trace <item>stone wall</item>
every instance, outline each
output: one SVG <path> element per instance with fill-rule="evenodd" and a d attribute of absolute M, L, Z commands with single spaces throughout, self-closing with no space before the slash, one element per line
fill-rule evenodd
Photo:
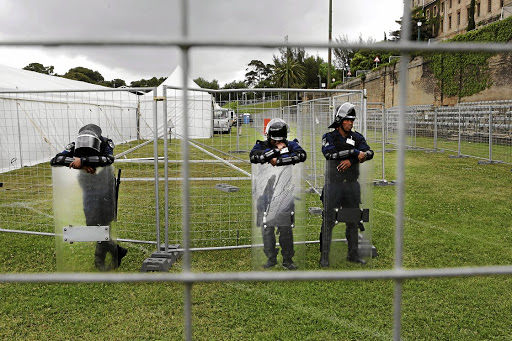
<path fill-rule="evenodd" d="M 459 102 L 457 97 L 444 97 L 437 81 L 424 61 L 422 57 L 417 57 L 409 62 L 408 67 L 407 105 L 419 105 L 452 106 Z M 400 105 L 399 90 L 399 77 L 400 61 L 395 64 L 388 65 L 367 74 L 365 80 L 358 78 L 337 86 L 338 89 L 367 89 L 368 102 L 374 102 L 385 103 L 386 108 Z M 512 54 L 499 54 L 489 59 L 489 69 L 491 73 L 491 87 L 479 93 L 466 97 L 461 98 L 460 102 L 507 100 L 512 99 Z"/>

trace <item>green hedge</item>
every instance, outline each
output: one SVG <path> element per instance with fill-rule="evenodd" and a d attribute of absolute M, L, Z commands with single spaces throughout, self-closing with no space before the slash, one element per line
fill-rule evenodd
<path fill-rule="evenodd" d="M 489 58 L 496 53 L 450 53 L 430 53 L 425 56 L 425 59 L 430 66 L 435 77 L 438 81 L 443 93 L 448 96 L 460 96 L 459 97 L 469 96 L 484 90 L 492 85 L 489 69 Z M 473 42 L 507 42 L 512 40 L 512 16 L 501 21 L 486 26 L 478 30 L 459 35 L 447 41 L 451 43 L 456 42 L 464 43 Z"/>

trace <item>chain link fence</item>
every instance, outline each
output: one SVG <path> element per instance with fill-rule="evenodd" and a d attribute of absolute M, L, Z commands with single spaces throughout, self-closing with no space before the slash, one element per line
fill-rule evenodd
<path fill-rule="evenodd" d="M 512 152 L 510 148 L 512 144 L 512 104 L 501 102 L 472 102 L 449 107 L 417 106 L 406 107 L 405 117 L 406 123 L 406 146 L 411 149 L 420 149 L 438 152 L 447 152 L 453 154 L 457 157 L 472 157 L 478 159 L 480 163 L 501 163 L 512 164 Z M 392 150 L 396 149 L 398 133 L 398 121 L 400 117 L 400 108 L 381 109 L 376 103 L 373 108 L 369 109 L 369 125 L 372 125 L 370 136 L 374 137 L 376 142 L 384 141 L 384 147 Z"/>
<path fill-rule="evenodd" d="M 306 176 L 312 189 L 317 190 L 322 187 L 319 139 L 332 117 L 336 95 L 307 100 L 300 99 L 304 91 L 263 90 L 272 101 L 251 100 L 253 107 L 247 107 L 247 97 L 236 100 L 237 122 L 229 134 L 215 134 L 206 126 L 188 126 L 188 111 L 213 112 L 214 101 L 191 108 L 183 106 L 185 131 L 179 133 L 166 115 L 169 111 L 162 106 L 163 117 L 158 115 L 159 101 L 156 91 L 150 102 L 154 115 L 144 116 L 138 97 L 124 100 L 116 96 L 130 93 L 129 89 L 121 91 L 76 92 L 72 91 L 45 93 L 13 92 L 1 94 L 0 109 L 1 145 L 10 147 L 0 155 L 2 195 L 0 199 L 0 221 L 3 228 L 49 235 L 53 229 L 51 199 L 51 183 L 48 160 L 68 143 L 81 125 L 94 121 L 103 126 L 105 134 L 117 142 L 115 165 L 122 165 L 124 180 L 120 195 L 120 238 L 160 244 L 160 231 L 164 231 L 165 242 L 182 241 L 184 250 L 183 269 L 180 273 L 157 276 L 142 274 L 0 274 L 0 281 L 5 283 L 46 282 L 178 282 L 184 285 L 184 328 L 186 340 L 192 339 L 192 284 L 203 282 L 260 281 L 372 280 L 387 279 L 394 280 L 393 317 L 393 338 L 401 340 L 403 282 L 408 279 L 506 275 L 512 274 L 511 266 L 456 268 L 403 269 L 404 208 L 405 204 L 405 149 L 448 151 L 457 156 L 472 156 L 482 161 L 511 163 L 510 146 L 510 105 L 506 103 L 471 103 L 450 108 L 406 107 L 407 66 L 404 62 L 400 67 L 400 108 L 385 109 L 377 104 L 365 111 L 365 99 L 358 92 L 348 95 L 357 97 L 364 116 L 358 129 L 366 133 L 371 143 L 385 154 L 389 149 L 397 152 L 397 198 L 395 212 L 395 264 L 393 269 L 377 271 L 326 271 L 219 273 L 191 273 L 190 268 L 190 247 L 246 244 L 250 235 L 250 218 L 249 165 L 246 156 L 256 139 L 262 139 L 265 119 L 281 116 L 290 122 L 292 133 L 299 137 L 307 150 L 311 150 Z M 410 51 L 453 51 L 510 52 L 510 44 L 425 44 L 410 42 L 406 38 L 398 44 L 374 44 L 379 50 L 402 50 L 402 60 L 406 60 Z M 189 69 L 189 47 L 233 47 L 237 43 L 188 41 L 184 32 L 184 40 L 171 43 L 167 41 L 146 41 L 118 42 L 130 46 L 179 46 L 182 52 L 185 76 Z M 189 138 L 188 128 L 211 131 L 211 136 L 203 139 Z M 402 37 L 410 37 L 410 17 L 404 14 Z M 57 41 L 43 43 L 50 46 L 73 45 L 68 42 Z M 180 101 L 185 104 L 192 101 L 185 89 Z M 82 42 L 74 45 L 106 45 L 104 42 Z M 309 47 L 329 47 L 325 44 L 297 44 Z M 368 47 L 356 44 L 339 44 L 347 48 Z M 260 47 L 265 42 L 247 43 L 243 46 Z M 404 2 L 404 13 L 410 13 L 410 2 Z M 187 6 L 183 6 L 182 18 L 188 18 Z M 264 47 L 280 47 L 278 43 L 268 43 Z M 231 103 L 235 100 L 227 95 L 222 100 Z M 162 105 L 169 105 L 172 101 L 165 98 Z M 341 101 L 351 98 L 341 93 Z M 229 185 L 221 189 L 215 185 Z M 284 102 L 274 107 L 279 100 Z"/>

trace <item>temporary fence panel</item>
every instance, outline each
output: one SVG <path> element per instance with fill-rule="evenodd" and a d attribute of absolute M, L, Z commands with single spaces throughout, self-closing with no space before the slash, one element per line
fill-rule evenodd
<path fill-rule="evenodd" d="M 4 193 L 0 198 L 0 220 L 2 227 L 12 230 L 27 231 L 38 233 L 52 233 L 53 210 L 51 206 L 52 190 L 51 171 L 48 161 L 56 154 L 63 151 L 75 138 L 80 127 L 91 122 L 102 126 L 103 135 L 113 140 L 115 144 L 125 145 L 137 139 L 137 128 L 136 124 L 138 100 L 136 96 L 126 91 L 109 91 L 12 91 L 0 92 L 0 163 L 1 167 L 0 180 Z"/>
<path fill-rule="evenodd" d="M 326 100 L 299 100 L 301 91 L 262 90 L 262 96 L 247 97 L 255 89 L 243 89 L 245 93 L 214 91 L 215 102 L 235 103 L 236 113 L 243 118 L 230 133 L 199 137 L 189 133 L 195 128 L 209 127 L 200 123 L 185 124 L 189 116 L 182 117 L 183 131 L 178 131 L 172 120 L 167 117 L 170 100 L 151 94 L 143 115 L 139 100 L 128 99 L 128 108 L 104 98 L 86 103 L 65 100 L 55 93 L 56 104 L 47 99 L 35 109 L 30 109 L 31 94 L 8 96 L 2 102 L 0 132 L 2 147 L 0 182 L 5 190 L 0 200 L 2 226 L 45 233 L 53 229 L 53 212 L 49 209 L 51 181 L 48 159 L 74 137 L 75 131 L 84 123 L 98 123 L 117 145 L 115 166 L 122 168 L 124 180 L 119 197 L 119 237 L 143 239 L 159 244 L 162 227 L 165 232 L 165 242 L 181 242 L 189 232 L 192 243 L 186 245 L 185 254 L 190 255 L 188 247 L 249 244 L 251 220 L 251 194 L 248 153 L 257 139 L 262 139 L 266 118 L 286 117 L 295 133 L 304 141 L 304 150 L 315 150 L 313 167 L 306 168 L 304 177 L 316 193 L 324 186 L 322 156 L 319 152 L 318 140 L 332 120 L 336 106 L 346 101 L 353 102 L 362 116 L 356 122 L 356 129 L 374 140 L 363 91 L 333 96 Z M 401 64 L 401 107 L 386 110 L 381 124 L 385 127 L 382 137 L 386 146 L 396 150 L 398 160 L 397 175 L 398 181 L 395 213 L 395 264 L 393 269 L 376 272 L 367 271 L 276 273 L 216 273 L 212 274 L 192 273 L 186 259 L 183 273 L 160 276 L 147 276 L 124 274 L 118 278 L 113 276 L 78 276 L 47 274 L 0 276 L 3 281 L 24 282 L 134 281 L 179 281 L 185 284 L 185 337 L 190 340 L 192 324 L 191 293 L 193 283 L 215 281 L 331 280 L 390 279 L 395 280 L 394 317 L 394 339 L 401 339 L 402 304 L 403 282 L 411 278 L 511 274 L 511 266 L 491 267 L 404 270 L 403 257 L 405 202 L 405 148 L 440 151 L 444 150 L 494 161 L 498 158 L 510 163 L 510 110 L 505 108 L 501 117 L 499 108 L 488 104 L 449 112 L 444 109 L 406 107 L 407 65 Z M 420 49 L 460 51 L 468 47 L 449 44 L 431 44 Z M 405 39 L 399 45 L 386 48 L 409 51 L 420 46 Z M 55 131 L 51 128 L 62 121 L 69 125 L 66 131 Z M 404 37 L 408 36 L 410 17 L 404 16 Z M 483 51 L 491 51 L 492 44 L 474 45 Z M 182 47 L 184 60 L 188 60 L 188 48 Z M 200 111 L 209 110 L 214 106 L 201 106 Z M 48 116 L 35 116 L 49 111 L 53 114 Z M 193 99 L 182 96 L 185 104 Z M 184 112 L 195 109 L 184 105 Z M 405 1 L 407 14 L 411 7 Z M 487 147 L 487 155 L 479 147 Z M 297 92 L 296 96 L 289 96 L 289 92 Z M 175 138 L 182 137 L 178 146 Z M 54 119 L 61 115 L 65 120 Z M 185 5 L 183 16 L 187 17 Z"/>

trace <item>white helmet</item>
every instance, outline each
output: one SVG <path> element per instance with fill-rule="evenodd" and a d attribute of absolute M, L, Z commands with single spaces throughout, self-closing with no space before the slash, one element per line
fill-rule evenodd
<path fill-rule="evenodd" d="M 279 118 L 273 118 L 267 125 L 265 130 L 265 134 L 269 139 L 271 138 L 274 140 L 278 141 L 285 140 L 290 130 L 288 124 L 283 120 Z"/>
<path fill-rule="evenodd" d="M 347 119 L 354 120 L 356 119 L 356 115 L 355 106 L 347 101 L 337 108 L 333 123 L 327 128 L 335 128 L 339 126 L 343 120 Z"/>
<path fill-rule="evenodd" d="M 102 132 L 100 127 L 94 124 L 88 124 L 79 129 L 79 133 L 76 139 L 75 148 L 76 153 L 91 153 L 100 152 L 101 139 L 100 139 Z"/>

